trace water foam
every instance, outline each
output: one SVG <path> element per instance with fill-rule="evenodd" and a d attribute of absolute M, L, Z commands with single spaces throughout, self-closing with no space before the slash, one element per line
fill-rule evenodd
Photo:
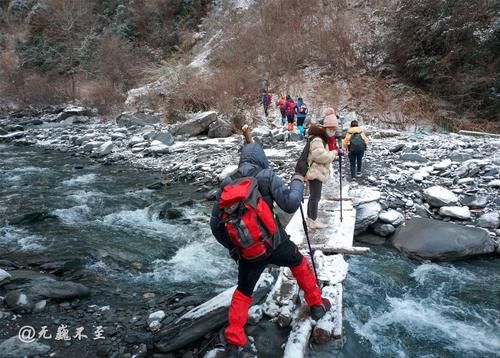
<path fill-rule="evenodd" d="M 87 174 L 79 176 L 66 180 L 63 181 L 63 184 L 67 186 L 71 186 L 82 185 L 93 183 L 96 181 L 97 175 L 93 173 L 89 174 Z"/>
<path fill-rule="evenodd" d="M 92 214 L 91 209 L 88 205 L 84 204 L 85 205 L 80 205 L 69 208 L 61 209 L 56 209 L 51 212 L 55 215 L 59 218 L 65 223 L 70 224 L 85 222 L 92 220 Z"/>
<path fill-rule="evenodd" d="M 157 218 L 157 214 L 155 215 L 147 208 L 142 209 L 130 210 L 124 210 L 104 216 L 103 221 L 104 225 L 117 226 L 136 230 L 139 229 L 144 231 L 163 232 L 173 234 L 177 233 L 181 234 L 182 228 L 178 227 L 179 226 L 169 224 L 162 221 Z"/>
<path fill-rule="evenodd" d="M 47 242 L 47 238 L 40 235 L 33 234 L 26 230 L 25 229 L 13 226 L 7 226 L 0 230 L 0 240 L 10 246 L 16 246 L 17 249 L 24 252 L 38 252 L 44 250 Z"/>

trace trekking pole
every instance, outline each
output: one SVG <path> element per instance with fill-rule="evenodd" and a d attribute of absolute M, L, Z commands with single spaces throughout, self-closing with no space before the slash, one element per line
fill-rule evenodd
<path fill-rule="evenodd" d="M 306 222 L 303 210 L 302 204 L 300 204 L 300 211 L 301 213 L 303 226 L 308 246 L 312 264 L 314 272 L 318 287 L 319 287 L 319 282 L 314 259 L 313 253 L 308 234 L 308 231 Z"/>
<path fill-rule="evenodd" d="M 339 195 L 340 203 L 340 222 L 344 221 L 343 220 L 343 216 L 342 207 L 343 204 L 342 199 L 342 154 L 339 154 L 339 178 L 340 196 Z"/>

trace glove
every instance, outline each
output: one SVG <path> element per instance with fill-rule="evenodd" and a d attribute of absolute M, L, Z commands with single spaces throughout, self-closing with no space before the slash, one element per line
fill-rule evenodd
<path fill-rule="evenodd" d="M 295 167 L 295 172 L 303 177 L 305 177 L 308 170 L 308 166 L 307 159 L 309 154 L 309 150 L 310 146 L 308 142 L 304 147 Z"/>
<path fill-rule="evenodd" d="M 240 258 L 240 254 L 239 249 L 235 247 L 229 251 L 229 253 L 232 259 L 233 259 L 237 264 Z"/>

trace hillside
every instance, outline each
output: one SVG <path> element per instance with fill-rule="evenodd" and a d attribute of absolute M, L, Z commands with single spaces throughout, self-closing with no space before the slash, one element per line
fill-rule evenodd
<path fill-rule="evenodd" d="M 499 5 L 491 0 L 475 2 L 426 0 L 417 2 L 405 0 L 351 1 L 318 1 L 302 2 L 298 0 L 241 1 L 184 1 L 166 0 L 144 1 L 22 0 L 4 1 L 0 2 L 1 96 L 3 105 L 31 105 L 75 101 L 98 107 L 102 113 L 121 111 L 125 106 L 131 109 L 152 108 L 164 112 L 166 121 L 175 121 L 179 112 L 215 109 L 224 113 L 236 123 L 246 118 L 256 118 L 258 97 L 264 88 L 277 95 L 289 93 L 293 96 L 303 96 L 314 112 L 329 104 L 341 111 L 356 111 L 367 121 L 381 122 L 397 127 L 424 123 L 448 129 L 464 128 L 499 132 L 500 87 L 499 72 L 500 30 Z"/>

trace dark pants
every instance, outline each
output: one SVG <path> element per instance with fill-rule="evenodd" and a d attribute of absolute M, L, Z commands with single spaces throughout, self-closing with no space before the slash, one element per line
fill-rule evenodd
<path fill-rule="evenodd" d="M 350 163 L 350 167 L 351 177 L 355 177 L 356 173 L 361 173 L 362 164 L 362 160 L 364 153 L 365 152 L 361 152 L 359 153 L 349 153 L 348 155 Z"/>
<path fill-rule="evenodd" d="M 247 296 L 251 297 L 255 286 L 260 276 L 268 264 L 273 264 L 278 266 L 295 267 L 302 263 L 302 255 L 295 244 L 286 235 L 280 244 L 271 254 L 269 258 L 261 261 L 251 262 L 243 260 L 239 260 L 238 283 L 238 290 Z"/>
<path fill-rule="evenodd" d="M 269 105 L 263 104 L 264 111 L 266 118 L 268 115 L 268 109 Z"/>
<path fill-rule="evenodd" d="M 311 220 L 316 220 L 318 215 L 318 208 L 319 202 L 321 198 L 322 186 L 322 182 L 318 180 L 309 180 L 309 186 L 310 194 L 308 203 L 307 214 L 308 218 L 313 219 Z"/>
<path fill-rule="evenodd" d="M 297 116 L 297 126 L 300 127 L 298 126 L 302 126 L 304 125 L 305 117 L 301 117 Z"/>
<path fill-rule="evenodd" d="M 295 119 L 294 115 L 290 115 L 288 116 L 287 114 L 287 122 L 290 123 L 294 123 L 294 119 Z"/>
<path fill-rule="evenodd" d="M 284 125 L 286 122 L 286 114 L 284 110 L 280 110 L 281 116 L 282 125 Z"/>

